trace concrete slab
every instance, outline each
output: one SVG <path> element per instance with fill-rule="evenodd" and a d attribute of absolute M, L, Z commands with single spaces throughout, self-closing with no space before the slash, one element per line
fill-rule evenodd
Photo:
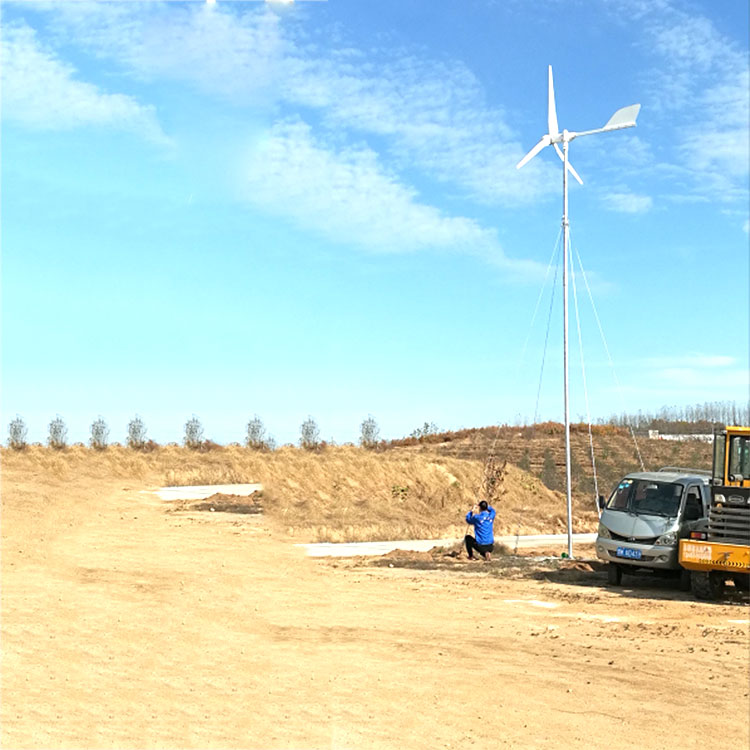
<path fill-rule="evenodd" d="M 187 486 L 173 486 L 147 491 L 157 495 L 161 499 L 166 501 L 183 500 L 198 500 L 207 498 L 217 493 L 229 495 L 248 496 L 263 489 L 263 485 L 259 483 L 249 483 L 247 484 L 230 484 Z"/>

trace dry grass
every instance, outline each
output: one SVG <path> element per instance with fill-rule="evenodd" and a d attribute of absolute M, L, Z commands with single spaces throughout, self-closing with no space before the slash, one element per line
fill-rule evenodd
<path fill-rule="evenodd" d="M 153 488 L 165 485 L 211 484 L 259 482 L 265 486 L 262 501 L 265 514 L 277 523 L 280 532 L 303 541 L 363 541 L 393 539 L 459 537 L 465 533 L 464 514 L 477 499 L 485 464 L 480 460 L 431 455 L 405 450 L 374 452 L 352 447 L 330 447 L 319 454 L 289 447 L 272 452 L 258 452 L 234 445 L 200 453 L 176 446 L 159 447 L 147 453 L 116 446 L 100 452 L 83 447 L 71 447 L 60 451 L 34 445 L 24 451 L 3 450 L 4 481 L 13 481 L 14 475 L 30 479 L 88 482 L 123 479 Z M 548 491 L 538 479 L 509 464 L 502 470 L 494 504 L 498 512 L 496 533 L 537 533 L 561 531 L 565 529 L 565 503 L 562 494 Z M 592 508 L 576 508 L 576 530 L 593 530 L 597 516 Z"/>

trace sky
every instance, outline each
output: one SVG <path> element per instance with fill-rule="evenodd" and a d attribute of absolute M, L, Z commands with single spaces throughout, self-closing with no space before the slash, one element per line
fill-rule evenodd
<path fill-rule="evenodd" d="M 641 103 L 637 127 L 573 140 L 569 157 L 585 185 L 569 184 L 571 240 L 570 327 L 571 416 L 574 420 L 712 401 L 747 402 L 749 377 L 748 160 L 748 4 L 743 0 L 477 0 L 438 4 L 424 0 L 331 0 L 320 2 L 173 2 L 2 2 L 2 427 L 20 414 L 32 441 L 45 441 L 50 420 L 60 414 L 73 441 L 88 441 L 90 423 L 102 415 L 114 441 L 125 441 L 127 422 L 138 413 L 156 442 L 180 442 L 187 419 L 198 415 L 207 437 L 221 443 L 244 441 L 247 421 L 257 414 L 279 444 L 298 440 L 301 422 L 312 415 L 326 441 L 357 441 L 361 422 L 372 414 L 384 439 L 406 435 L 426 421 L 445 429 L 563 418 L 561 249 L 562 168 L 550 147 L 518 171 L 514 166 L 547 131 L 547 70 L 553 66 L 558 123 L 572 132 L 598 128 L 620 107 Z"/>

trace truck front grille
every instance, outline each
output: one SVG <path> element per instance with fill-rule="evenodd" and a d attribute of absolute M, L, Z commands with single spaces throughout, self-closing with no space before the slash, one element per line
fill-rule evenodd
<path fill-rule="evenodd" d="M 712 505 L 709 513 L 708 530 L 708 540 L 740 544 L 750 544 L 750 507 L 746 506 Z"/>

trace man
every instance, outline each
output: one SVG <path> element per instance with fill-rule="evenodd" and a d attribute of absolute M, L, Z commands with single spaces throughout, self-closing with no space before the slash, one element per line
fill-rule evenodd
<path fill-rule="evenodd" d="M 496 515 L 494 508 L 490 507 L 486 501 L 481 501 L 478 505 L 474 505 L 472 509 L 466 514 L 466 523 L 474 526 L 474 536 L 467 534 L 464 541 L 469 559 L 474 559 L 473 554 L 475 550 L 487 561 L 491 561 L 491 553 L 494 548 L 493 523 Z"/>

